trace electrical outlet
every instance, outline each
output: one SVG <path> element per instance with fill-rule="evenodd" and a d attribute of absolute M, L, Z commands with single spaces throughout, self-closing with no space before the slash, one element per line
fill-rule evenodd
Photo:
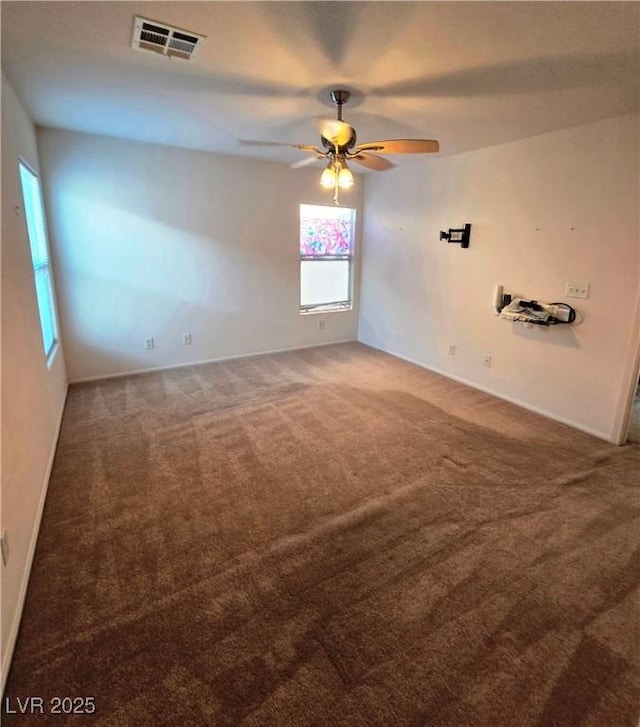
<path fill-rule="evenodd" d="M 144 341 L 145 349 L 148 350 L 152 350 L 154 347 L 154 338 L 152 337 L 146 337 Z"/>
<path fill-rule="evenodd" d="M 10 552 L 8 534 L 6 528 L 2 533 L 0 541 L 2 560 L 4 566 L 6 566 L 8 562 Z"/>
<path fill-rule="evenodd" d="M 325 328 L 325 323 L 324 319 L 319 319 L 318 324 L 318 329 L 320 330 L 324 330 Z"/>
<path fill-rule="evenodd" d="M 456 352 L 456 346 L 454 343 L 450 343 L 448 347 L 448 351 L 449 355 L 454 356 Z"/>
<path fill-rule="evenodd" d="M 567 297 L 579 298 L 586 299 L 589 297 L 589 293 L 590 285 L 586 283 L 567 283 L 565 293 Z"/>
<path fill-rule="evenodd" d="M 485 354 L 484 357 L 484 364 L 483 362 L 484 367 L 491 367 L 492 360 L 492 356 L 489 354 Z"/>
<path fill-rule="evenodd" d="M 191 333 L 184 333 L 182 339 L 183 341 L 183 345 L 187 346 L 188 345 L 192 345 L 192 337 Z"/>

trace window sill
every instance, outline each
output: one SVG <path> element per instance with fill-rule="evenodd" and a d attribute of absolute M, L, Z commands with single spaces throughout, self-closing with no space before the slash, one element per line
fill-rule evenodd
<path fill-rule="evenodd" d="M 300 309 L 299 314 L 304 316 L 308 315 L 332 313 L 348 312 L 353 310 L 352 304 L 345 305 L 340 305 L 320 306 L 310 309 Z"/>

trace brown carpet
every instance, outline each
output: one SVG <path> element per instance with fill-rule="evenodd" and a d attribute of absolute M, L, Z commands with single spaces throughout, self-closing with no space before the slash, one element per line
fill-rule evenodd
<path fill-rule="evenodd" d="M 615 447 L 358 344 L 345 344 L 72 386 L 70 390 L 20 634 L 5 696 L 12 700 L 32 695 L 51 697 L 96 697 L 95 715 L 5 717 L 6 724 L 63 725 L 303 725 L 475 727 L 636 727 L 639 715 L 639 446 Z"/>

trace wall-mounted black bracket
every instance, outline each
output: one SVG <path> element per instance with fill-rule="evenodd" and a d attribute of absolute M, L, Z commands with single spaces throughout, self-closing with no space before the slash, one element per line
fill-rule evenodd
<path fill-rule="evenodd" d="M 447 232 L 443 231 L 440 231 L 440 240 L 447 240 L 448 243 L 453 243 L 460 244 L 462 248 L 468 248 L 470 243 L 470 235 L 471 223 L 466 223 L 463 228 L 450 228 Z"/>

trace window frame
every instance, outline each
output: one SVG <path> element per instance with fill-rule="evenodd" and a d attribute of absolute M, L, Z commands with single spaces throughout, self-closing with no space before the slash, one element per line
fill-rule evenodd
<path fill-rule="evenodd" d="M 47 367 L 51 366 L 59 347 L 59 328 L 50 251 L 46 218 L 41 184 L 39 175 L 25 159 L 18 157 L 18 174 L 23 203 L 23 218 L 29 246 L 30 259 L 34 285 L 34 291 L 42 341 Z M 29 226 L 29 218 L 35 216 L 29 203 L 38 205 L 41 222 L 41 230 L 34 230 L 34 235 L 38 236 L 42 234 L 42 240 L 33 240 Z M 28 199 L 25 190 L 23 171 L 30 176 L 35 183 L 35 196 Z M 47 325 L 51 334 L 51 344 L 47 347 Z M 39 285 L 44 286 L 44 301 L 38 292 L 43 290 Z M 38 248 L 44 253 L 38 261 L 37 252 Z"/>
<path fill-rule="evenodd" d="M 349 311 L 353 309 L 354 281 L 354 263 L 356 236 L 356 227 L 357 209 L 353 207 L 340 207 L 351 211 L 351 226 L 350 253 L 335 255 L 304 255 L 300 253 L 300 229 L 298 234 L 299 280 L 301 284 L 302 262 L 348 261 L 348 299 L 340 301 L 332 301 L 303 305 L 301 301 L 301 288 L 299 292 L 299 311 L 301 315 L 320 313 Z M 299 223 L 302 218 L 302 206 L 311 207 L 334 209 L 331 205 L 304 202 L 299 204 Z"/>

